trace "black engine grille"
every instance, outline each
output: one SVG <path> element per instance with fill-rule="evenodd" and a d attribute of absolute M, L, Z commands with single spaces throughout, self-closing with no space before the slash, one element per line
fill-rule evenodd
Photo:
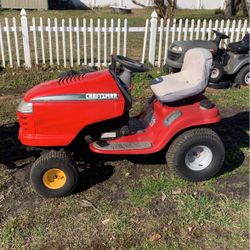
<path fill-rule="evenodd" d="M 177 60 L 181 57 L 181 54 L 173 52 L 174 51 L 168 50 L 168 59 L 176 61 Z"/>

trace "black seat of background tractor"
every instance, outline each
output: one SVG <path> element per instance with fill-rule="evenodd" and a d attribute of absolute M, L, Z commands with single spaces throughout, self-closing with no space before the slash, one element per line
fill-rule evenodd
<path fill-rule="evenodd" d="M 247 33 L 243 38 L 241 41 L 229 43 L 228 45 L 228 49 L 233 52 L 238 53 L 247 53 L 249 50 L 249 33 Z"/>

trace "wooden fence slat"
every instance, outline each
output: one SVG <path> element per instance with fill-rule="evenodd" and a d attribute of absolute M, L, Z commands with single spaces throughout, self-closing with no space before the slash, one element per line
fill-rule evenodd
<path fill-rule="evenodd" d="M 55 31 L 54 29 L 55 35 L 55 39 L 56 55 L 56 59 L 57 65 L 60 65 L 60 61 L 59 48 L 59 44 L 58 29 L 58 22 L 56 17 L 54 20 L 54 27 Z"/>
<path fill-rule="evenodd" d="M 127 52 L 127 29 L 128 31 L 127 26 L 127 19 L 125 19 L 124 22 L 124 34 L 123 49 L 123 56 L 126 56 Z"/>
<path fill-rule="evenodd" d="M 9 64 L 12 69 L 13 67 L 12 51 L 10 37 L 10 31 L 9 22 L 8 18 L 5 18 L 5 25 L 6 29 L 7 43 L 8 50 L 9 60 Z"/>
<path fill-rule="evenodd" d="M 166 28 L 165 43 L 164 59 L 164 60 L 163 64 L 165 65 L 167 57 L 168 49 L 169 45 L 169 41 L 170 25 L 170 19 L 167 20 Z"/>
<path fill-rule="evenodd" d="M 63 63 L 65 68 L 67 67 L 66 52 L 66 45 L 65 30 L 65 21 L 66 20 L 62 19 L 62 45 L 63 59 Z"/>
<path fill-rule="evenodd" d="M 98 57 L 97 63 L 99 64 L 97 64 L 99 68 L 101 65 L 101 29 L 100 20 L 98 17 L 97 24 L 97 59 Z"/>
<path fill-rule="evenodd" d="M 201 20 L 199 18 L 197 21 L 196 32 L 196 34 L 195 39 L 198 40 L 199 39 L 200 27 Z"/>
<path fill-rule="evenodd" d="M 240 36 L 241 30 L 242 20 L 240 20 L 239 19 L 238 24 L 236 35 L 236 41 L 239 41 L 240 40 Z"/>
<path fill-rule="evenodd" d="M 120 40 L 121 26 L 121 21 L 119 17 L 117 24 L 117 55 L 121 54 L 120 53 Z"/>
<path fill-rule="evenodd" d="M 104 66 L 107 66 L 107 20 L 105 17 L 104 22 Z"/>
<path fill-rule="evenodd" d="M 5 56 L 3 40 L 2 26 L 0 21 L 0 45 L 1 51 L 2 65 L 5 69 L 6 66 Z"/>
<path fill-rule="evenodd" d="M 231 31 L 230 42 L 233 42 L 234 38 L 235 28 L 236 24 L 236 20 L 233 20 L 232 25 Z"/>
<path fill-rule="evenodd" d="M 39 61 L 38 60 L 38 51 L 37 46 L 38 48 L 37 44 L 37 40 L 36 29 L 36 21 L 34 17 L 32 19 L 33 35 L 34 50 L 35 60 L 36 65 L 38 65 Z"/>
<path fill-rule="evenodd" d="M 247 24 L 248 20 L 246 18 L 244 21 L 242 35 L 242 39 L 244 37 L 247 31 Z"/>
<path fill-rule="evenodd" d="M 91 57 L 91 64 L 89 65 L 94 66 L 94 40 L 93 42 L 94 38 L 94 36 L 93 32 L 94 34 L 93 20 L 91 17 L 90 22 L 90 41 Z"/>
<path fill-rule="evenodd" d="M 163 24 L 163 20 L 164 22 L 163 18 L 161 18 L 160 25 L 160 31 L 159 42 L 158 57 L 158 67 L 162 66 L 161 65 L 161 61 L 162 47 L 163 31 L 164 27 Z"/>
<path fill-rule="evenodd" d="M 74 66 L 74 62 L 73 47 L 73 33 L 72 20 L 73 19 L 69 18 L 69 36 L 70 52 L 70 66 L 72 67 Z"/>
<path fill-rule="evenodd" d="M 48 20 L 48 35 L 49 47 L 49 51 L 50 65 L 53 65 L 53 58 L 52 43 L 51 28 L 51 21 L 49 17 Z"/>
<path fill-rule="evenodd" d="M 44 39 L 44 33 L 43 20 L 44 19 L 40 18 L 40 35 L 41 45 L 42 59 L 42 63 L 44 64 L 46 63 L 45 58 L 45 54 Z"/>
<path fill-rule="evenodd" d="M 87 60 L 87 31 L 86 20 L 84 17 L 83 22 L 83 38 L 84 54 L 84 65 L 87 65 L 88 61 Z"/>
<path fill-rule="evenodd" d="M 188 28 L 189 21 L 187 18 L 185 21 L 184 34 L 184 40 L 187 40 Z"/>
<path fill-rule="evenodd" d="M 219 20 L 217 19 L 216 18 L 215 23 L 214 30 L 218 30 Z M 215 39 L 216 35 L 217 34 L 213 33 L 213 39 Z"/>
<path fill-rule="evenodd" d="M 178 32 L 178 36 L 177 40 L 180 41 L 181 40 L 182 28 L 182 24 L 183 20 L 181 18 L 179 21 Z"/>
<path fill-rule="evenodd" d="M 17 31 L 16 19 L 17 18 L 13 17 L 13 26 L 14 32 L 15 48 L 16 54 L 17 66 L 20 67 L 20 58 L 19 49 L 19 45 Z M 37 55 L 35 55 L 35 58 L 37 58 Z M 36 61 L 37 63 L 37 60 Z"/>
<path fill-rule="evenodd" d="M 226 24 L 225 33 L 225 34 L 229 36 L 230 28 L 230 20 L 227 20 Z M 224 48 L 226 48 L 227 43 L 228 39 L 226 39 L 224 43 Z"/>
<path fill-rule="evenodd" d="M 224 33 L 224 19 L 222 19 L 220 25 L 220 29 L 219 29 L 221 33 Z M 222 39 L 220 45 L 220 47 L 224 47 L 224 39 Z"/>
<path fill-rule="evenodd" d="M 80 31 L 79 22 L 79 18 L 77 18 L 76 21 L 76 38 L 77 54 L 77 64 L 79 67 L 80 63 L 80 59 L 81 55 L 80 50 Z"/>
<path fill-rule="evenodd" d="M 146 48 L 147 42 L 148 31 L 149 23 L 149 19 L 147 19 L 145 23 L 145 27 L 144 38 L 143 44 L 142 57 L 141 63 L 144 63 L 145 61 Z"/>
<path fill-rule="evenodd" d="M 110 38 L 110 53 L 112 56 L 113 52 L 114 48 L 113 49 L 114 41 L 114 19 L 111 19 L 111 24 L 110 31 L 111 29 L 110 33 L 111 31 Z"/>
<path fill-rule="evenodd" d="M 202 33 L 202 38 L 200 39 L 205 40 L 206 38 L 206 28 L 207 20 L 205 19 L 203 20 Z"/>
<path fill-rule="evenodd" d="M 208 25 L 208 40 L 211 40 L 212 32 L 212 28 L 213 22 L 210 18 Z"/>
<path fill-rule="evenodd" d="M 193 40 L 194 28 L 194 19 L 192 19 L 191 22 L 190 35 L 190 39 L 188 40 Z"/>
<path fill-rule="evenodd" d="M 176 26 L 176 19 L 173 19 L 172 32 L 172 40 L 170 41 L 174 42 L 175 38 Z"/>

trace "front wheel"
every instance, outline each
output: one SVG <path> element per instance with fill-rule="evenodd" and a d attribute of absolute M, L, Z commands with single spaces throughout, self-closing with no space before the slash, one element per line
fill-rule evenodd
<path fill-rule="evenodd" d="M 212 66 L 211 73 L 209 81 L 213 83 L 215 83 L 219 82 L 222 78 L 224 74 L 224 70 L 222 65 L 220 63 L 216 62 L 214 62 Z"/>
<path fill-rule="evenodd" d="M 170 146 L 166 156 L 167 163 L 174 171 L 177 175 L 186 180 L 195 182 L 202 181 L 209 179 L 219 172 L 223 164 L 225 155 L 224 146 L 221 140 L 217 134 L 213 130 L 206 128 L 199 128 L 197 129 L 192 129 L 183 133 L 176 138 Z"/>
<path fill-rule="evenodd" d="M 60 197 L 65 196 L 69 194 L 73 191 L 77 184 L 78 178 L 78 171 L 74 163 L 71 158 L 67 156 L 65 152 L 57 151 L 51 151 L 45 154 L 38 158 L 32 166 L 30 174 L 31 183 L 36 191 L 43 196 L 48 197 Z"/>

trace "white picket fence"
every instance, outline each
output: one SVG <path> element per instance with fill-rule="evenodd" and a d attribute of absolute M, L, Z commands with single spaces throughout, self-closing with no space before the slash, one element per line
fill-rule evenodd
<path fill-rule="evenodd" d="M 176 40 L 209 39 L 213 39 L 212 29 L 218 30 L 227 34 L 230 36 L 229 42 L 240 40 L 246 32 L 250 32 L 248 25 L 248 20 L 194 20 L 182 19 L 164 22 L 163 19 L 158 20 L 156 12 L 152 13 L 151 18 L 146 20 L 144 27 L 129 27 L 127 18 L 123 20 L 119 19 L 103 20 L 97 19 L 95 27 L 93 19 L 88 20 L 79 18 L 66 20 L 50 19 L 45 20 L 41 17 L 38 21 L 35 18 L 29 19 L 25 10 L 21 11 L 20 25 L 17 25 L 18 20 L 16 18 L 0 20 L 0 52 L 1 56 L 0 63 L 3 67 L 17 67 L 24 66 L 30 68 L 35 65 L 46 64 L 68 67 L 74 67 L 74 65 L 107 66 L 110 62 L 110 55 L 114 53 L 141 59 L 142 64 L 147 60 L 152 64 L 159 67 L 166 62 L 169 44 Z"/>

